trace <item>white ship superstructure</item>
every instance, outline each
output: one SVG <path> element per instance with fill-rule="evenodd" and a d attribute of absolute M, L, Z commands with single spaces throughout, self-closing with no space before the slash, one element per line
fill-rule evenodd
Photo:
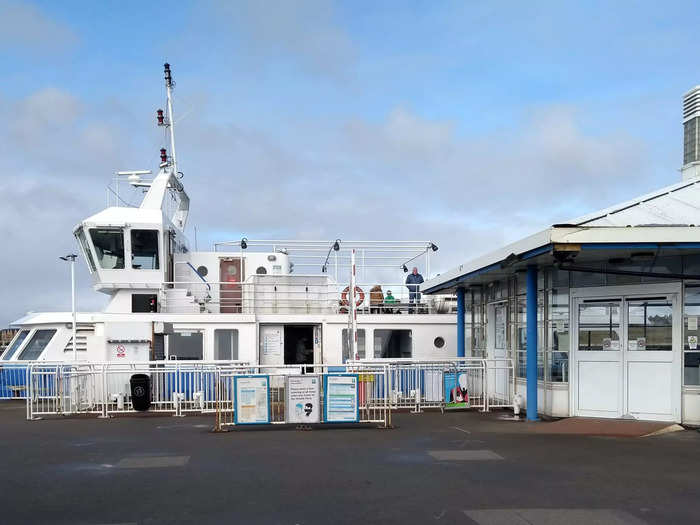
<path fill-rule="evenodd" d="M 194 251 L 185 235 L 190 202 L 176 165 L 171 66 L 165 65 L 167 111 L 157 110 L 158 124 L 166 127 L 169 150 L 161 149 L 161 162 L 154 178 L 149 171 L 118 172 L 117 203 L 83 220 L 73 231 L 92 277 L 94 289 L 111 297 L 103 312 L 77 312 L 74 325 L 72 312 L 31 313 L 12 324 L 20 330 L 2 357 L 4 361 L 46 360 L 139 361 L 166 359 L 237 360 L 270 365 L 338 363 L 351 358 L 445 358 L 457 356 L 454 308 L 451 297 L 412 295 L 404 282 L 408 269 L 417 266 L 430 279 L 430 257 L 438 248 L 430 241 L 254 240 L 242 239 L 216 243 L 210 251 Z M 119 186 L 125 183 L 146 192 L 139 207 L 124 206 L 119 196 Z M 72 334 L 75 328 L 75 352 Z"/>

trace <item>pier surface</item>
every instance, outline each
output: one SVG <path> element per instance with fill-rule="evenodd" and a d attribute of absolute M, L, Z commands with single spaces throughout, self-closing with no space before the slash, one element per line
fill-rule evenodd
<path fill-rule="evenodd" d="M 696 522 L 700 511 L 700 432 L 689 430 L 645 437 L 598 436 L 546 431 L 547 422 L 528 424 L 499 420 L 499 414 L 453 413 L 395 414 L 393 431 L 369 428 L 241 430 L 212 434 L 213 417 L 128 417 L 105 420 L 90 418 L 25 421 L 23 403 L 0 403 L 2 451 L 0 466 L 0 521 L 4 523 L 87 524 L 236 523 L 266 524 L 435 523 L 492 525 L 501 524 L 639 524 Z"/>

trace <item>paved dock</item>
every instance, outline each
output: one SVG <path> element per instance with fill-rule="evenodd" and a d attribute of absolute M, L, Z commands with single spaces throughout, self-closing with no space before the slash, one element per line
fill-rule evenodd
<path fill-rule="evenodd" d="M 0 433 L 3 449 L 0 465 L 0 523 L 97 524 L 225 523 L 256 524 L 440 523 L 489 525 L 506 524 L 612 524 L 695 523 L 700 513 L 700 433 L 693 430 L 648 437 L 615 437 L 556 432 L 556 423 L 529 424 L 498 420 L 499 413 L 485 416 L 474 412 L 450 413 L 396 414 L 394 430 L 346 429 L 299 431 L 291 429 L 247 430 L 212 434 L 213 417 L 129 417 L 107 420 L 92 418 L 24 421 L 24 404 L 0 403 Z"/>

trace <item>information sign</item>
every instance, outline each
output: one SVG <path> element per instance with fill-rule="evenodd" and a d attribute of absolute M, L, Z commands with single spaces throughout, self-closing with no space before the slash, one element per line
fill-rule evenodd
<path fill-rule="evenodd" d="M 320 377 L 313 375 L 290 376 L 287 378 L 286 397 L 286 423 L 320 423 Z"/>
<path fill-rule="evenodd" d="M 340 374 L 338 375 L 327 375 L 325 378 L 324 399 L 325 417 L 325 422 L 359 422 L 358 391 L 358 376 L 355 374 Z"/>
<path fill-rule="evenodd" d="M 239 376 L 235 377 L 235 424 L 262 424 L 269 423 L 269 376 Z"/>
<path fill-rule="evenodd" d="M 445 405 L 446 409 L 466 408 L 470 408 L 470 400 L 467 386 L 468 384 L 466 372 L 444 372 L 444 379 Z"/>

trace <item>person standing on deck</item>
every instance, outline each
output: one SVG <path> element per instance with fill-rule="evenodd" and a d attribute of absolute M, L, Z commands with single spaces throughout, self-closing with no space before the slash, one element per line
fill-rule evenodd
<path fill-rule="evenodd" d="M 422 275 L 418 271 L 417 267 L 414 267 L 411 274 L 408 275 L 406 279 L 406 284 L 409 291 L 409 302 L 410 306 L 409 312 L 412 312 L 414 309 L 414 304 L 418 304 L 420 302 L 421 296 L 418 285 L 424 282 Z"/>

